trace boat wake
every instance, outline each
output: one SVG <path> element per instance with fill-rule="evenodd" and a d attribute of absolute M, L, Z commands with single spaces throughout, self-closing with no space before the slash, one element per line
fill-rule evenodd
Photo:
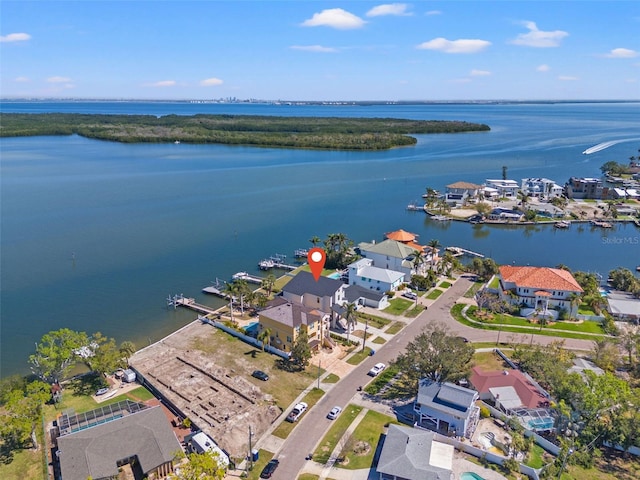
<path fill-rule="evenodd" d="M 637 140 L 638 139 L 623 139 L 619 140 L 604 142 L 591 147 L 582 152 L 583 154 L 587 155 L 598 152 L 605 149 L 617 144 L 620 143 Z"/>

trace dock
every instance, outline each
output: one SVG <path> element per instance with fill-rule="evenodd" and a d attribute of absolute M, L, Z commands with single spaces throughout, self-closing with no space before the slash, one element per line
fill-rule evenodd
<path fill-rule="evenodd" d="M 258 284 L 262 284 L 263 280 L 264 280 L 262 277 L 256 276 L 249 274 L 246 272 L 238 272 L 231 276 L 233 280 L 243 280 L 249 283 Z"/>
<path fill-rule="evenodd" d="M 286 255 L 279 254 L 275 254 L 269 258 L 261 260 L 258 265 L 261 270 L 269 270 L 273 268 L 285 270 L 294 270 L 300 266 L 290 265 L 285 263 L 286 259 Z"/>
<path fill-rule="evenodd" d="M 461 247 L 449 246 L 451 247 L 446 247 L 446 249 L 444 250 L 451 252 L 455 258 L 456 257 L 466 255 L 479 257 L 480 258 L 484 258 L 486 257 L 482 254 L 465 249 Z"/>
<path fill-rule="evenodd" d="M 169 297 L 171 300 L 171 304 L 175 309 L 179 306 L 185 307 L 195 311 L 200 314 L 206 315 L 217 314 L 217 309 L 196 303 L 194 298 L 183 297 L 185 296 L 181 294 L 179 295 L 174 295 L 173 297 Z"/>
<path fill-rule="evenodd" d="M 212 282 L 212 285 L 204 288 L 202 290 L 203 293 L 211 294 L 228 300 L 228 296 L 223 290 L 226 282 L 220 280 L 216 277 L 215 282 Z M 171 296 L 168 300 L 168 305 L 169 303 Z"/>

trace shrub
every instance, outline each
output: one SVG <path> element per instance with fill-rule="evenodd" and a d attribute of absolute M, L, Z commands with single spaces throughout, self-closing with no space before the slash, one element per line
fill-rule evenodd
<path fill-rule="evenodd" d="M 480 408 L 480 417 L 484 419 L 484 418 L 488 418 L 491 417 L 489 408 L 483 405 L 481 405 Z"/>

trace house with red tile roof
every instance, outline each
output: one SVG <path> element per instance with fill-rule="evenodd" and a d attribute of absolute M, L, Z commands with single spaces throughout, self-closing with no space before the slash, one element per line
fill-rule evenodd
<path fill-rule="evenodd" d="M 497 408 L 507 413 L 520 409 L 531 409 L 548 407 L 549 400 L 533 381 L 520 371 L 511 369 L 496 371 L 484 371 L 479 367 L 474 367 L 469 380 L 470 384 L 478 391 L 480 400 L 487 400 L 495 404 Z"/>
<path fill-rule="evenodd" d="M 499 268 L 499 279 L 500 283 L 499 294 L 501 298 L 511 304 L 521 306 L 526 313 L 557 318 L 559 310 L 564 309 L 572 315 L 577 314 L 577 302 L 572 303 L 573 299 L 582 294 L 583 290 L 570 272 L 566 270 L 546 267 L 518 266 L 505 265 Z"/>

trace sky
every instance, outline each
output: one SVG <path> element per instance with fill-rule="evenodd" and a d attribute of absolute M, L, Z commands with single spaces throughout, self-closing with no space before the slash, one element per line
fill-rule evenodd
<path fill-rule="evenodd" d="M 295 0 L 281 1 L 208 0 L 190 1 L 110 1 L 0 0 L 0 98 L 207 99 L 227 98 L 300 101 L 589 100 L 640 100 L 640 2 L 635 0 L 583 1 L 418 1 L 403 3 Z"/>

